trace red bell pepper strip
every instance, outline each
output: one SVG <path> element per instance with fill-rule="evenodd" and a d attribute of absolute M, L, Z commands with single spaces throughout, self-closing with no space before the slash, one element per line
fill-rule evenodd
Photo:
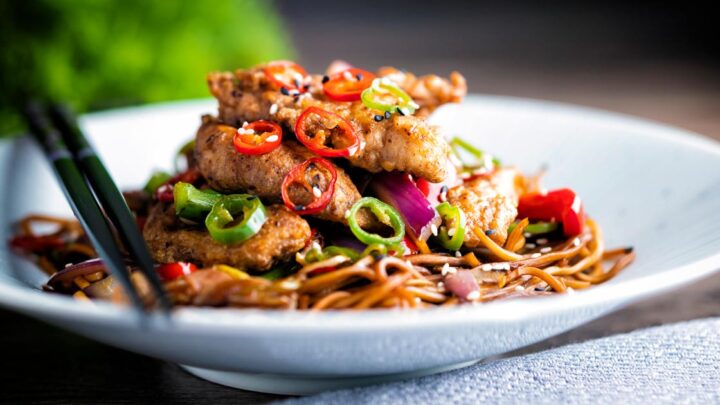
<path fill-rule="evenodd" d="M 307 107 L 297 119 L 295 127 L 295 132 L 298 140 L 309 149 L 320 156 L 329 157 L 345 157 L 354 155 L 360 148 L 360 139 L 351 124 L 344 118 L 332 112 L 316 107 Z M 342 144 L 340 148 L 334 148 L 334 143 Z M 329 140 L 330 146 L 326 146 Z M 312 134 L 309 133 L 312 128 Z"/>
<path fill-rule="evenodd" d="M 360 101 L 362 91 L 371 86 L 375 76 L 373 73 L 357 68 L 350 68 L 336 73 L 323 82 L 323 92 L 331 99 L 337 101 Z"/>
<path fill-rule="evenodd" d="M 570 189 L 565 188 L 551 191 L 544 193 L 532 193 L 523 195 L 519 200 L 518 213 L 518 218 L 528 218 L 536 220 L 549 221 L 557 221 L 563 223 L 563 231 L 566 236 L 575 236 L 582 233 L 585 221 L 584 208 L 581 199 Z"/>
<path fill-rule="evenodd" d="M 60 237 L 52 235 L 43 235 L 39 236 L 29 235 L 22 235 L 12 238 L 9 242 L 10 248 L 29 253 L 37 253 L 62 247 L 65 243 Z"/>
<path fill-rule="evenodd" d="M 281 127 L 277 124 L 269 121 L 261 120 L 244 125 L 238 129 L 233 139 L 233 145 L 238 153 L 250 155 L 262 155 L 270 152 L 279 146 L 282 140 L 283 133 Z"/>
<path fill-rule="evenodd" d="M 176 262 L 174 263 L 163 264 L 156 266 L 156 271 L 161 278 L 166 281 L 174 280 L 182 276 L 191 274 L 197 270 L 197 266 L 191 263 L 185 262 Z"/>
<path fill-rule="evenodd" d="M 332 163 L 325 159 L 317 157 L 313 157 L 294 167 L 284 178 L 281 187 L 281 192 L 284 204 L 291 210 L 300 215 L 306 215 L 318 213 L 324 209 L 329 203 L 335 191 L 335 185 L 337 178 L 337 171 Z M 298 184 L 315 198 L 308 204 L 304 205 L 293 202 L 289 195 L 289 187 L 294 184 Z M 324 191 L 320 190 L 319 185 L 315 184 L 309 179 L 314 178 L 307 173 L 313 169 L 321 169 L 327 172 L 327 183 Z"/>
<path fill-rule="evenodd" d="M 308 74 L 302 66 L 290 61 L 277 61 L 267 64 L 263 70 L 268 80 L 280 89 L 286 89 L 283 91 L 297 91 L 297 94 L 306 92 L 309 86 L 306 82 Z"/>

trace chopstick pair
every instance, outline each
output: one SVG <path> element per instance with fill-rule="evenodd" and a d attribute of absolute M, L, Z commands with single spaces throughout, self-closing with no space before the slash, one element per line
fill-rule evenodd
<path fill-rule="evenodd" d="M 27 105 L 23 113 L 31 132 L 44 151 L 62 187 L 64 193 L 73 210 L 97 251 L 111 273 L 119 281 L 127 292 L 133 305 L 142 312 L 148 310 L 133 284 L 122 253 L 116 242 L 114 228 L 140 272 L 146 277 L 156 297 L 160 308 L 166 311 L 171 305 L 158 276 L 144 240 L 124 199 L 108 172 L 83 134 L 69 109 L 60 105 L 47 105 L 35 102 Z"/>

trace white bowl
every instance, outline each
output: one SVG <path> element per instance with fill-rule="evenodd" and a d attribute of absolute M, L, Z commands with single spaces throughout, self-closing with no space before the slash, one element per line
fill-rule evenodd
<path fill-rule="evenodd" d="M 142 324 L 132 311 L 103 303 L 87 305 L 67 297 L 40 292 L 45 276 L 33 266 L 0 247 L 0 305 L 112 345 L 184 365 L 193 373 L 217 382 L 238 387 L 277 393 L 307 393 L 325 389 L 434 372 L 525 346 L 570 329 L 641 298 L 682 286 L 720 268 L 720 145 L 715 142 L 681 130 L 615 114 L 557 104 L 509 98 L 471 96 L 464 104 L 441 108 L 432 118 L 448 136 L 461 135 L 480 147 L 529 172 L 548 164 L 547 187 L 571 186 L 583 197 L 587 210 L 604 229 L 608 246 L 635 246 L 638 260 L 609 283 L 572 294 L 497 302 L 476 306 L 409 311 L 376 311 L 309 314 L 302 312 L 191 308 L 179 309 L 169 321 L 157 316 Z M 169 168 L 175 149 L 194 134 L 201 113 L 214 111 L 213 101 L 194 101 L 112 111 L 84 116 L 83 124 L 118 184 L 125 188 L 141 186 L 153 168 Z M 0 144 L 0 220 L 0 239 L 8 240 L 11 223 L 30 212 L 70 215 L 69 209 L 41 153 L 30 141 L 24 139 Z"/>

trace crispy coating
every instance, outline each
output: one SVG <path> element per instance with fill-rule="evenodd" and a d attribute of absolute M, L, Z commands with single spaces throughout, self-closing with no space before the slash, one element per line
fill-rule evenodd
<path fill-rule="evenodd" d="M 436 182 L 442 182 L 447 174 L 444 162 L 450 148 L 445 139 L 421 117 L 394 114 L 388 119 L 374 120 L 378 112 L 365 107 L 361 102 L 330 102 L 323 93 L 319 76 L 313 76 L 308 92 L 300 96 L 284 95 L 268 81 L 262 69 L 258 68 L 222 73 L 212 73 L 207 77 L 211 93 L 219 100 L 219 118 L 227 124 L 239 126 L 243 121 L 270 120 L 280 123 L 289 129 L 293 129 L 299 116 L 307 107 L 314 106 L 336 113 L 350 122 L 362 142 L 360 150 L 348 159 L 352 165 L 372 172 L 399 170 Z"/>
<path fill-rule="evenodd" d="M 417 103 L 421 106 L 415 115 L 422 116 L 427 116 L 439 106 L 448 103 L 460 103 L 467 93 L 467 84 L 465 79 L 460 73 L 453 71 L 447 79 L 434 75 L 426 75 L 418 77 L 411 73 L 399 70 L 393 67 L 381 67 L 376 74 L 380 77 L 387 77 L 396 83 L 408 93 L 413 99 Z"/>
<path fill-rule="evenodd" d="M 204 121 L 197 134 L 196 143 L 196 160 L 199 170 L 213 189 L 226 193 L 245 192 L 259 196 L 264 200 L 276 203 L 282 203 L 281 186 L 284 178 L 291 169 L 315 155 L 294 140 L 288 140 L 272 151 L 263 155 L 247 155 L 236 152 L 232 143 L 236 128 L 227 125 L 219 124 L 210 117 L 204 117 Z M 343 169 L 336 166 L 337 176 L 334 193 L 330 202 L 325 209 L 316 215 L 318 218 L 337 222 L 346 223 L 345 214 L 361 196 L 356 187 Z M 296 203 L 308 203 L 313 197 L 308 191 L 293 187 L 290 194 L 291 200 Z M 326 176 L 318 176 L 316 183 L 322 191 L 326 189 Z M 369 218 L 364 214 L 358 217 L 362 224 L 368 224 Z"/>
<path fill-rule="evenodd" d="M 173 205 L 158 203 L 151 210 L 143 231 L 154 260 L 159 263 L 170 263 L 180 261 L 186 261 L 196 263 L 206 267 L 216 264 L 224 264 L 244 270 L 267 271 L 276 263 L 288 260 L 305 245 L 311 234 L 310 228 L 306 221 L 283 206 L 275 205 L 267 207 L 268 218 L 258 233 L 246 241 L 237 244 L 227 245 L 216 242 L 203 226 L 188 225 L 181 222 L 176 216 Z"/>
<path fill-rule="evenodd" d="M 481 242 L 473 232 L 474 228 L 479 227 L 482 231 L 493 230 L 494 232 L 490 237 L 499 244 L 503 244 L 507 237 L 507 229 L 517 216 L 517 208 L 519 197 L 523 192 L 524 187 L 524 178 L 515 168 L 508 168 L 498 170 L 490 175 L 477 178 L 452 188 L 448 191 L 447 199 L 450 204 L 457 206 L 465 213 L 467 222 L 464 243 L 467 248 L 482 247 Z"/>

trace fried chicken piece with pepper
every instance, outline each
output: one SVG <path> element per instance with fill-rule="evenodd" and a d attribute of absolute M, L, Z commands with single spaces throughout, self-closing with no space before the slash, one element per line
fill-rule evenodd
<path fill-rule="evenodd" d="M 320 76 L 310 76 L 307 92 L 293 95 L 268 79 L 262 66 L 246 70 L 239 70 L 234 73 L 211 73 L 208 77 L 209 90 L 219 100 L 219 118 L 226 124 L 239 126 L 245 121 L 270 120 L 281 124 L 290 129 L 294 129 L 297 121 L 303 111 L 313 106 L 332 113 L 330 118 L 326 117 L 313 120 L 306 131 L 315 134 L 322 132 L 320 136 L 331 143 L 342 137 L 338 116 L 347 121 L 359 139 L 359 145 L 354 154 L 346 157 L 352 165 L 374 173 L 395 170 L 406 172 L 433 182 L 442 182 L 446 176 L 445 158 L 449 151 L 449 146 L 437 129 L 426 122 L 424 118 L 396 113 L 385 116 L 359 102 L 338 102 L 330 100 L 324 93 Z"/>

